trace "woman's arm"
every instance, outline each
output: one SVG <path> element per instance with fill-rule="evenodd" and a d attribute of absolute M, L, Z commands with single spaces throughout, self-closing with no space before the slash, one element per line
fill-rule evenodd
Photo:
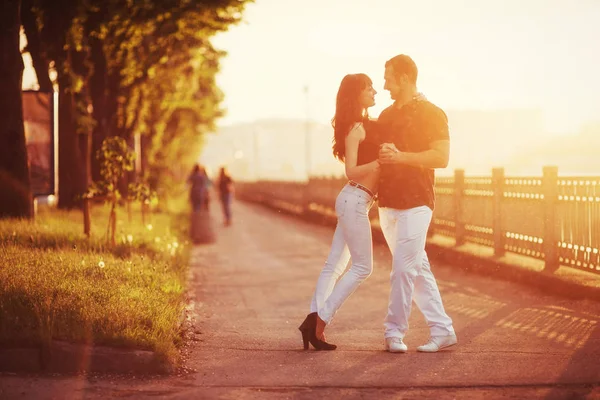
<path fill-rule="evenodd" d="M 356 124 L 348 134 L 345 140 L 345 171 L 346 175 L 349 180 L 359 180 L 363 177 L 378 170 L 380 166 L 377 160 L 367 164 L 357 166 L 358 152 L 359 145 L 365 137 L 366 133 L 362 124 Z"/>

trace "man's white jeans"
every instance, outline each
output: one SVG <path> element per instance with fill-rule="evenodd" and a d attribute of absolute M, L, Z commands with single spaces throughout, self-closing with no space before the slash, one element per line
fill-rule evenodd
<path fill-rule="evenodd" d="M 373 266 L 373 252 L 371 227 L 368 213 L 373 204 L 373 200 L 369 194 L 362 190 L 347 184 L 339 194 L 336 200 L 335 208 L 338 220 L 329 255 L 319 276 L 311 304 L 311 312 L 318 312 L 319 317 L 329 325 L 335 314 L 343 303 L 372 272 Z M 353 262 L 347 272 L 337 281 L 345 270 L 350 258 Z"/>
<path fill-rule="evenodd" d="M 403 210 L 388 208 L 379 208 L 380 225 L 393 257 L 393 263 L 390 277 L 391 285 L 387 315 L 384 322 L 386 338 L 391 337 L 404 338 L 409 326 L 408 322 L 413 299 L 424 316 L 430 329 L 431 336 L 444 336 L 454 333 L 451 319 L 445 312 L 440 294 L 435 278 L 432 273 L 425 249 L 425 245 L 428 229 L 432 216 L 432 210 L 426 206 Z"/>

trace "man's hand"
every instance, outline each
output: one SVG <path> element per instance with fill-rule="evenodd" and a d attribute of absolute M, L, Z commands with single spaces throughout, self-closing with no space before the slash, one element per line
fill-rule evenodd
<path fill-rule="evenodd" d="M 449 140 L 439 140 L 432 143 L 430 149 L 420 153 L 402 152 L 398 151 L 393 144 L 383 144 L 380 148 L 378 160 L 380 164 L 403 164 L 415 167 L 431 169 L 438 168 L 446 168 L 448 164 L 449 146 Z"/>
<path fill-rule="evenodd" d="M 396 147 L 394 143 L 384 143 L 380 145 L 380 150 L 383 149 L 387 149 L 392 150 L 397 152 L 399 151 Z"/>
<path fill-rule="evenodd" d="M 389 164 L 396 163 L 400 162 L 399 158 L 401 157 L 402 152 L 401 154 L 393 143 L 385 143 L 380 146 L 378 161 L 382 164 Z"/>

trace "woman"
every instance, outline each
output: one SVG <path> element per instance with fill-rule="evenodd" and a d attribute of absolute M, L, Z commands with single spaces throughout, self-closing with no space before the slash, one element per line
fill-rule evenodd
<path fill-rule="evenodd" d="M 191 217 L 190 237 L 195 244 L 203 244 L 212 243 L 216 240 L 212 226 L 209 213 L 206 207 L 206 203 L 208 196 L 208 190 L 210 182 L 205 169 L 201 165 L 196 164 L 188 179 L 188 183 L 190 186 L 190 200 L 193 211 Z"/>
<path fill-rule="evenodd" d="M 209 181 L 205 169 L 198 164 L 195 164 L 191 173 L 187 180 L 190 188 L 189 194 L 192 207 L 193 211 L 198 211 L 202 209 L 205 203 L 208 192 L 208 187 Z"/>
<path fill-rule="evenodd" d="M 331 122 L 334 129 L 333 148 L 333 155 L 345 164 L 345 172 L 349 181 L 340 192 L 336 200 L 335 209 L 338 221 L 329 255 L 318 279 L 309 314 L 299 328 L 302 333 L 304 349 L 308 349 L 309 341 L 317 350 L 334 350 L 336 346 L 325 341 L 324 330 L 343 303 L 366 278 L 371 274 L 373 266 L 373 252 L 371 228 L 368 213 L 374 202 L 379 174 L 378 152 L 379 147 L 373 131 L 374 122 L 369 122 L 367 109 L 374 105 L 374 96 L 377 92 L 373 89 L 371 80 L 366 74 L 352 74 L 344 77 L 338 90 L 335 115 Z M 336 282 L 345 269 L 350 258 L 353 262 L 347 272 Z"/>

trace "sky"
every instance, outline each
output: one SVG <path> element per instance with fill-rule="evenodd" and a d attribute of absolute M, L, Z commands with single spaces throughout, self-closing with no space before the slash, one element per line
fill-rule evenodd
<path fill-rule="evenodd" d="M 375 116 L 390 103 L 389 94 L 383 90 L 384 61 L 400 53 L 411 55 L 419 67 L 419 88 L 430 100 L 443 108 L 457 110 L 534 109 L 543 111 L 545 130 L 550 133 L 574 133 L 587 123 L 600 120 L 600 76 L 599 72 L 600 1 L 596 0 L 423 0 L 419 1 L 391 0 L 347 1 L 337 0 L 258 0 L 247 6 L 243 23 L 214 38 L 215 46 L 228 52 L 217 80 L 225 94 L 226 117 L 219 122 L 221 126 L 267 118 L 307 118 L 326 123 L 333 114 L 338 85 L 345 74 L 363 72 L 370 75 L 377 91 L 376 103 L 369 113 Z"/>
<path fill-rule="evenodd" d="M 273 170 L 281 169 L 281 163 L 286 162 L 298 171 L 305 170 L 305 131 L 303 121 L 307 119 L 321 124 L 310 130 L 313 164 L 322 172 L 332 171 L 325 163 L 334 161 L 330 153 L 331 130 L 327 125 L 333 115 L 337 90 L 344 74 L 362 72 L 370 76 L 378 93 L 370 114 L 375 117 L 392 102 L 383 88 L 384 63 L 390 58 L 401 53 L 410 55 L 419 67 L 419 89 L 433 102 L 448 112 L 453 147 L 451 161 L 452 167 L 486 170 L 492 165 L 504 165 L 514 153 L 532 150 L 542 142 L 566 138 L 592 126 L 593 132 L 600 129 L 600 0 L 258 0 L 247 6 L 242 23 L 214 37 L 213 45 L 229 54 L 222 59 L 217 83 L 224 93 L 226 116 L 218 121 L 217 135 L 209 135 L 199 161 L 218 165 L 231 162 L 239 152 L 238 163 L 248 162 L 255 150 L 251 140 L 243 150 L 223 130 L 231 126 L 236 138 L 248 133 L 234 124 L 258 122 L 248 128 L 251 135 L 259 130 L 264 149 L 259 156 L 279 152 L 282 160 L 269 160 Z M 26 53 L 24 87 L 34 86 L 35 77 Z M 283 130 L 299 141 L 277 141 Z M 280 119 L 293 119 L 301 126 L 278 125 Z"/>

